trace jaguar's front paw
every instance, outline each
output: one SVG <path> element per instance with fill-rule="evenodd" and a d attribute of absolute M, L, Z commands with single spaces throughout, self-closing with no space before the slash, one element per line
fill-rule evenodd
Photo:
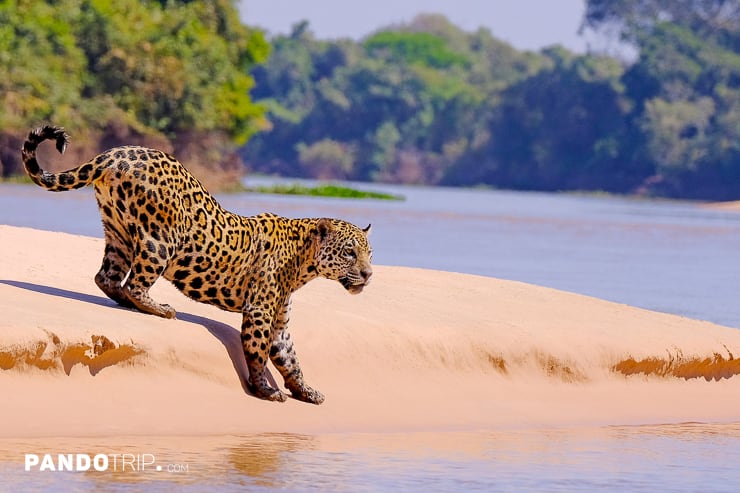
<path fill-rule="evenodd" d="M 280 390 L 267 386 L 255 387 L 252 385 L 250 385 L 250 390 L 259 398 L 271 401 L 280 402 L 285 402 L 287 399 L 287 395 Z"/>
<path fill-rule="evenodd" d="M 159 314 L 160 317 L 171 319 L 176 317 L 176 310 L 169 305 L 167 304 L 161 304 L 160 307 L 161 310 Z"/>
<path fill-rule="evenodd" d="M 304 385 L 299 388 L 291 389 L 291 393 L 293 397 L 299 400 L 317 405 L 323 403 L 325 399 L 324 395 L 320 392 L 310 387 Z"/>

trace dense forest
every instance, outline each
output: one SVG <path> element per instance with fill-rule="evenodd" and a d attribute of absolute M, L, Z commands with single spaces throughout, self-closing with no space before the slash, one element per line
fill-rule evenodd
<path fill-rule="evenodd" d="M 22 142 L 30 128 L 44 122 L 65 126 L 73 138 L 67 163 L 78 162 L 112 146 L 124 144 L 148 145 L 173 152 L 204 181 L 215 187 L 243 172 L 236 149 L 266 124 L 262 107 L 253 103 L 248 91 L 254 86 L 249 70 L 268 57 L 269 46 L 260 30 L 249 29 L 242 24 L 231 0 L 194 1 L 86 0 L 0 0 L 0 173 L 5 176 L 23 172 L 19 151 Z M 55 157 L 54 162 L 63 167 L 64 163 Z"/>
<path fill-rule="evenodd" d="M 244 169 L 292 176 L 535 190 L 589 190 L 704 199 L 740 199 L 740 4 L 735 0 L 587 0 L 582 28 L 630 44 L 638 55 L 629 62 L 601 53 L 576 54 L 556 45 L 537 52 L 518 51 L 487 30 L 463 31 L 439 15 L 421 15 L 407 24 L 382 28 L 360 40 L 316 40 L 307 22 L 296 24 L 290 34 L 266 40 L 261 30 L 241 24 L 234 0 L 47 0 L 0 0 L 0 175 L 23 173 L 18 150 L 29 128 L 47 121 L 67 127 L 74 139 L 66 162 L 78 161 L 117 144 L 143 144 L 173 152 L 211 188 L 232 182 Z"/>
<path fill-rule="evenodd" d="M 379 30 L 358 42 L 316 40 L 306 22 L 295 25 L 291 34 L 271 39 L 273 51 L 268 61 L 251 69 L 256 83 L 251 95 L 267 107 L 272 129 L 254 136 L 242 153 L 253 170 L 298 176 L 393 182 L 495 187 L 532 190 L 592 190 L 690 198 L 729 199 L 740 197 L 740 4 L 732 0 L 589 0 L 582 28 L 618 37 L 637 49 L 637 59 L 629 63 L 601 54 L 575 54 L 555 45 L 538 53 L 518 51 L 484 29 L 466 33 L 441 16 L 421 15 L 408 24 Z"/>

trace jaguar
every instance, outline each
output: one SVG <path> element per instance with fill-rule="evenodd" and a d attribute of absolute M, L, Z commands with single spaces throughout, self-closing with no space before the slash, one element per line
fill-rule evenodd
<path fill-rule="evenodd" d="M 178 160 L 163 151 L 137 146 L 115 147 L 68 171 L 53 173 L 41 169 L 36 156 L 37 146 L 45 140 L 54 140 L 58 153 L 64 153 L 70 138 L 62 127 L 44 125 L 31 131 L 22 146 L 22 157 L 26 171 L 33 182 L 48 190 L 57 192 L 93 186 L 103 225 L 105 244 L 102 264 L 94 279 L 98 287 L 110 298 L 122 306 L 166 318 L 175 318 L 176 312 L 170 305 L 157 303 L 150 297 L 149 290 L 160 277 L 164 277 L 189 298 L 229 311 L 242 313 L 241 340 L 249 375 L 248 387 L 257 397 L 273 401 L 286 401 L 287 393 L 269 385 L 267 365 L 269 360 L 283 377 L 285 388 L 298 400 L 318 404 L 324 401 L 324 395 L 306 384 L 288 328 L 292 297 L 295 291 L 318 276 L 337 281 L 351 294 L 359 294 L 370 282 L 373 272 L 371 264 L 372 250 L 368 240 L 370 225 L 363 229 L 343 220 L 328 218 L 287 218 L 268 213 L 247 217 L 227 211 Z"/>

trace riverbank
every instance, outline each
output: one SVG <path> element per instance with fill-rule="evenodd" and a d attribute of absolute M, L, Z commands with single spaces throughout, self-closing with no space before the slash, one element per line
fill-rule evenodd
<path fill-rule="evenodd" d="M 101 259 L 102 241 L 97 239 L 0 225 L 0 367 L 6 396 L 0 437 L 233 434 L 263 432 L 305 433 L 491 429 L 591 425 L 737 421 L 740 393 L 740 363 L 740 331 L 708 323 L 640 309 L 532 285 L 484 277 L 398 267 L 377 266 L 373 284 L 359 296 L 348 296 L 339 284 L 319 279 L 296 293 L 291 328 L 307 381 L 327 395 L 326 403 L 316 407 L 293 400 L 280 404 L 255 399 L 244 390 L 240 380 L 246 377 L 237 330 L 241 317 L 186 299 L 164 280 L 157 283 L 151 296 L 178 309 L 178 320 L 166 320 L 119 308 L 99 292 L 92 279 Z"/>
<path fill-rule="evenodd" d="M 736 212 L 740 212 L 740 201 L 726 201 L 724 202 L 709 202 L 702 204 L 702 208 L 703 207 L 716 210 Z"/>

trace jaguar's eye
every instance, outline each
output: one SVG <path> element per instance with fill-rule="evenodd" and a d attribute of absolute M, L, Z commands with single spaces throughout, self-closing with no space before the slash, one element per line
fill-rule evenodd
<path fill-rule="evenodd" d="M 349 247 L 345 249 L 345 252 L 344 252 L 347 257 L 354 258 L 357 256 L 355 250 L 352 248 Z"/>

